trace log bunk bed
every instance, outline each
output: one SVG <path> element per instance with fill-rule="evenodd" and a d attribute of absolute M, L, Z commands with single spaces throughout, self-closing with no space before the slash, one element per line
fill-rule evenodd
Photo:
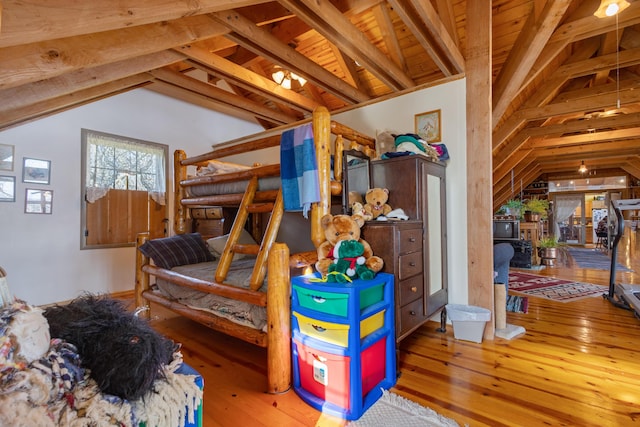
<path fill-rule="evenodd" d="M 272 393 L 283 393 L 291 388 L 290 328 L 290 271 L 315 263 L 316 251 L 290 255 L 288 244 L 275 241 L 284 213 L 282 189 L 259 189 L 259 183 L 276 177 L 279 184 L 280 164 L 259 166 L 236 172 L 214 175 L 187 177 L 187 167 L 202 166 L 211 160 L 280 145 L 280 134 L 273 133 L 297 127 L 299 123 L 265 132 L 268 136 L 255 135 L 246 139 L 235 140 L 212 152 L 189 158 L 180 150 L 175 151 L 174 160 L 174 188 L 174 234 L 179 235 L 189 233 L 190 209 L 197 207 L 235 207 L 237 212 L 219 260 L 206 277 L 195 278 L 179 271 L 183 266 L 167 269 L 150 262 L 152 258 L 136 250 L 136 305 L 144 315 L 150 316 L 150 302 L 158 304 L 208 327 L 267 349 L 267 392 Z M 342 193 L 342 152 L 347 149 L 362 151 L 371 158 L 375 155 L 375 139 L 331 120 L 327 108 L 319 107 L 313 112 L 312 124 L 320 191 L 320 202 L 312 204 L 310 212 L 311 241 L 316 248 L 325 240 L 320 221 L 323 215 L 330 213 L 332 197 Z M 187 291 L 220 296 L 267 312 L 263 327 L 233 321 L 223 314 L 192 307 L 160 290 L 157 285 L 162 282 L 168 282 Z M 250 214 L 258 214 L 270 212 L 270 216 L 259 244 L 243 244 L 239 242 Z M 198 186 L 245 181 L 243 193 L 190 196 Z M 226 275 L 233 273 L 233 265 L 247 263 L 247 259 L 234 260 L 238 253 L 256 257 L 249 259 L 250 278 L 244 279 L 246 288 L 229 283 Z M 138 235 L 137 248 L 149 242 L 149 232 Z M 331 178 L 331 153 L 335 159 Z M 156 286 L 151 286 L 151 276 L 155 276 Z"/>

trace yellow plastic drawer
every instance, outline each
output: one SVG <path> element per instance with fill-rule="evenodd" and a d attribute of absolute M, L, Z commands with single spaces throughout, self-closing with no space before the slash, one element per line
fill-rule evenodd
<path fill-rule="evenodd" d="M 348 347 L 348 342 L 349 330 L 351 325 L 329 322 L 311 318 L 296 312 L 292 314 L 296 318 L 300 332 L 313 338 L 332 344 L 344 347 Z M 365 319 L 360 322 L 360 340 L 384 326 L 384 314 L 386 310 L 381 311 Z"/>

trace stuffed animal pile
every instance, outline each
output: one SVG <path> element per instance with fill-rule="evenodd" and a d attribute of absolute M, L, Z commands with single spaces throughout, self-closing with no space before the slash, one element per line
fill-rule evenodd
<path fill-rule="evenodd" d="M 367 280 L 372 278 L 383 268 L 384 262 L 380 257 L 373 255 L 373 251 L 368 243 L 360 237 L 361 228 L 365 221 L 361 215 L 336 215 L 326 214 L 321 220 L 326 240 L 317 249 L 318 260 L 315 265 L 318 272 L 328 280 L 346 282 L 347 278 L 358 277 Z M 339 274 L 329 274 L 330 272 Z"/>

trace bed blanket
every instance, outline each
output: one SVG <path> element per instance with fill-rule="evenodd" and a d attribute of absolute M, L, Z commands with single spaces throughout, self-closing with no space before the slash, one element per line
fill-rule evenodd
<path fill-rule="evenodd" d="M 192 308 L 210 312 L 239 324 L 261 330 L 266 329 L 266 308 L 254 305 L 249 303 L 220 296 L 173 284 L 163 280 L 158 280 L 157 285 L 161 292 L 173 299 Z M 233 261 L 228 272 L 225 282 L 242 288 L 249 289 L 249 283 L 255 262 L 255 258 L 250 257 Z M 213 281 L 218 261 L 213 261 L 174 267 L 172 271 L 188 276 L 208 281 Z M 266 292 L 266 279 L 265 283 L 259 291 Z"/>
<path fill-rule="evenodd" d="M 320 202 L 320 194 L 318 173 L 312 125 L 308 124 L 283 132 L 281 139 L 281 174 L 284 209 L 288 211 L 302 211 L 306 219 L 312 203 Z"/>

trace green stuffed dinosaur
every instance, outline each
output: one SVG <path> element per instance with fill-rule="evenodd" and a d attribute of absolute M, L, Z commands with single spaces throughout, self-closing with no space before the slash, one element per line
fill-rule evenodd
<path fill-rule="evenodd" d="M 344 283 L 358 278 L 365 280 L 372 280 L 376 273 L 365 265 L 366 258 L 363 256 L 364 250 L 364 245 L 358 241 L 354 240 L 344 240 L 336 243 L 332 254 L 334 259 L 333 263 L 329 265 L 327 279 L 327 281 Z"/>

